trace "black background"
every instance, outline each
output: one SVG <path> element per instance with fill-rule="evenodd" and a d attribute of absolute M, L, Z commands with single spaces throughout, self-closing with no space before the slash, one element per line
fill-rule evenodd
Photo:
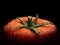
<path fill-rule="evenodd" d="M 40 18 L 46 19 L 49 20 L 55 24 L 57 28 L 57 35 L 54 40 L 47 42 L 49 44 L 57 44 L 58 45 L 60 41 L 60 35 L 59 37 L 60 32 L 59 27 L 60 23 L 59 25 L 60 21 L 59 23 L 59 13 L 58 15 L 59 10 L 58 12 L 59 9 L 55 7 L 47 7 L 33 8 L 22 8 L 8 7 L 4 7 L 6 8 L 2 8 L 0 18 L 0 27 L 1 25 L 0 30 L 0 42 L 1 40 L 0 44 L 9 44 L 8 40 L 5 38 L 2 32 L 3 32 L 3 26 L 9 21 L 19 16 L 29 16 L 27 15 L 35 16 L 36 12 L 38 14 Z"/>

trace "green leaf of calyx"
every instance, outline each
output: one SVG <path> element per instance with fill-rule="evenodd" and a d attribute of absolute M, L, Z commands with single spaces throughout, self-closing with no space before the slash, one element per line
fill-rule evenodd
<path fill-rule="evenodd" d="M 36 14 L 36 18 L 34 19 L 33 24 L 35 24 L 35 26 L 38 19 L 38 14 Z"/>
<path fill-rule="evenodd" d="M 36 33 L 38 33 L 38 32 L 37 28 L 31 27 L 29 28 Z"/>
<path fill-rule="evenodd" d="M 25 28 L 27 28 L 27 25 L 18 25 L 20 26 L 16 27 L 16 29 Z"/>
<path fill-rule="evenodd" d="M 42 26 L 52 23 L 50 22 L 44 22 L 40 24 L 35 25 L 37 26 L 36 27 Z"/>
<path fill-rule="evenodd" d="M 22 24 L 26 25 L 26 23 L 18 17 L 16 18 L 19 20 L 20 20 Z"/>

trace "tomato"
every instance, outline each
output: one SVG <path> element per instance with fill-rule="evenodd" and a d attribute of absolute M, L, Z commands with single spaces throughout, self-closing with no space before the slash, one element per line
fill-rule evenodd
<path fill-rule="evenodd" d="M 16 18 L 6 24 L 4 27 L 4 33 L 11 39 L 15 41 L 22 42 L 36 42 L 41 41 L 39 42 L 43 41 L 53 35 L 54 35 L 54 34 L 56 31 L 56 26 L 53 24 L 51 24 L 52 22 L 49 24 L 42 26 L 37 27 L 38 33 L 37 35 L 35 32 L 28 28 L 23 28 L 25 27 L 21 28 L 20 28 L 16 30 L 16 26 L 17 28 L 20 24 L 21 25 L 23 24 Z M 50 22 L 50 21 L 43 19 L 38 18 L 36 24 L 40 24 L 46 22 Z M 28 17 L 18 17 L 26 23 L 28 23 Z M 35 17 L 32 17 L 32 21 L 34 21 Z"/>

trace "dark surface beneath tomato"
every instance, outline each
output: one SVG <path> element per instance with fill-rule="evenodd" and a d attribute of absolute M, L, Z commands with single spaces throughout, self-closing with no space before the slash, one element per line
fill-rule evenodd
<path fill-rule="evenodd" d="M 2 9 L 4 10 L 0 16 L 0 44 L 1 44 L 5 45 L 3 44 L 10 45 L 14 45 L 12 44 L 16 45 L 18 44 L 14 42 L 9 40 L 8 39 L 3 33 L 3 26 L 9 21 L 19 16 L 19 17 L 22 16 L 29 16 L 27 15 L 35 16 L 35 12 L 36 13 L 40 16 L 38 17 L 49 20 L 55 24 L 57 28 L 57 33 L 55 37 L 46 41 L 42 43 L 37 43 L 40 45 L 41 44 L 45 44 L 43 45 L 48 44 L 46 45 L 53 44 L 58 44 L 56 45 L 60 44 L 60 31 L 59 26 L 60 28 L 59 22 L 60 24 L 59 20 L 59 16 L 57 11 L 58 10 L 53 7 L 51 8 L 52 7 L 44 8 L 40 7 L 42 8 L 20 8 L 18 11 L 16 8 L 16 10 L 12 8 L 13 9 Z M 38 44 L 33 44 L 36 45 Z M 5 10 L 6 10 L 6 11 L 5 12 Z"/>

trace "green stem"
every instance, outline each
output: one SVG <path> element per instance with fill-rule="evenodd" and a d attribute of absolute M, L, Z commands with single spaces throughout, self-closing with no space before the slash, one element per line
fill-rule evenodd
<path fill-rule="evenodd" d="M 31 27 L 32 25 L 32 16 L 28 16 L 28 27 Z"/>

